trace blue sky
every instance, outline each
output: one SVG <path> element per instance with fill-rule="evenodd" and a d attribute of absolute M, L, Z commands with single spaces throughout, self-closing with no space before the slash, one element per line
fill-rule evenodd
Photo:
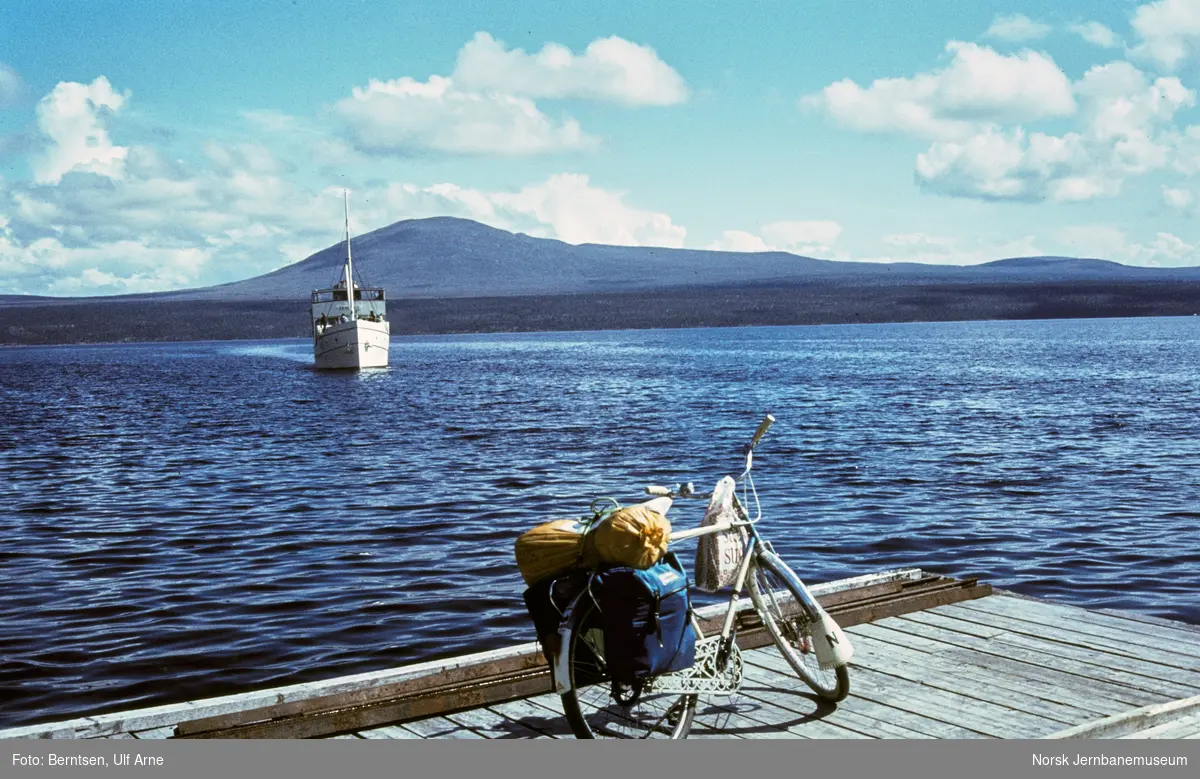
<path fill-rule="evenodd" d="M 966 264 L 1029 254 L 1096 256 L 1136 265 L 1199 265 L 1200 157 L 1200 0 L 1115 1 L 1079 3 L 987 2 L 656 2 L 456 3 L 290 0 L 196 3 L 8 0 L 0 12 L 0 293 L 92 295 L 201 286 L 257 275 L 301 259 L 340 238 L 340 189 L 349 188 L 356 233 L 408 218 L 448 214 L 560 240 L 754 251 L 776 248 L 830 259 Z"/>

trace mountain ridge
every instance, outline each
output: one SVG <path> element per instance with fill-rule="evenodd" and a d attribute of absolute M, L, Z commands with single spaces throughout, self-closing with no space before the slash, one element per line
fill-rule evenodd
<path fill-rule="evenodd" d="M 385 288 L 390 299 L 483 297 L 613 292 L 762 283 L 797 283 L 838 278 L 869 283 L 988 282 L 1045 280 L 1108 280 L 1120 278 L 1143 280 L 1200 279 L 1200 268 L 1147 268 L 1094 258 L 1043 256 L 1005 258 L 974 265 L 937 265 L 912 262 L 880 263 L 821 259 L 782 251 L 748 253 L 662 247 L 636 247 L 589 243 L 578 244 L 514 233 L 462 218 L 444 216 L 399 221 L 353 238 L 351 245 L 360 282 Z M 0 304 L 94 300 L 183 300 L 306 299 L 311 291 L 336 282 L 344 257 L 344 242 L 337 242 L 291 265 L 251 278 L 205 287 L 161 292 L 75 298 L 0 296 Z"/>

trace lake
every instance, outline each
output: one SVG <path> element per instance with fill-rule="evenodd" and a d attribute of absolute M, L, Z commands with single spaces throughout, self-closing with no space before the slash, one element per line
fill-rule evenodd
<path fill-rule="evenodd" d="M 548 519 L 582 516 L 595 496 L 637 502 L 643 485 L 691 480 L 704 489 L 740 465 L 739 449 L 768 409 L 779 419 L 756 453 L 755 472 L 765 516 L 760 528 L 805 580 L 816 582 L 899 567 L 920 567 L 951 575 L 976 575 L 1001 588 L 1084 606 L 1118 608 L 1200 623 L 1200 318 L 1177 318 L 712 329 L 393 338 L 390 369 L 357 373 L 316 373 L 308 341 L 216 342 L 0 349 L 0 525 L 6 542 L 0 547 L 0 725 L 25 724 L 329 677 L 533 640 L 511 547 L 518 533 Z M 671 513 L 676 527 L 698 523 L 703 504 L 679 501 Z"/>

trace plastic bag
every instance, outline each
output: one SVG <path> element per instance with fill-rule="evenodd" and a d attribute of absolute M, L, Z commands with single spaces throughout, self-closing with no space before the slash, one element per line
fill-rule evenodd
<path fill-rule="evenodd" d="M 694 568 L 697 587 L 705 591 L 714 592 L 733 584 L 742 561 L 747 541 L 747 531 L 743 528 L 736 528 L 721 533 L 702 536 L 699 542 Z M 716 486 L 701 525 L 710 526 L 724 522 L 736 520 L 738 516 L 733 502 L 736 485 L 732 478 L 726 476 Z"/>

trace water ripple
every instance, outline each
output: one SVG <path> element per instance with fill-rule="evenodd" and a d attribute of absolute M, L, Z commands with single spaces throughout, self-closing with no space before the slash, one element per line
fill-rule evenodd
<path fill-rule="evenodd" d="M 1200 432 L 1197 419 L 1199 321 L 1182 319 L 775 328 L 396 339 L 393 368 L 354 375 L 312 372 L 304 342 L 217 343 L 0 349 L 0 399 L 7 412 L 0 434 L 0 502 L 6 543 L 0 550 L 0 688 L 0 725 L 55 719 L 317 679 L 531 640 L 511 550 L 516 535 L 536 522 L 582 514 L 596 495 L 636 500 L 641 484 L 692 480 L 703 486 L 736 466 L 736 451 L 765 408 L 780 419 L 756 460 L 766 516 L 761 529 L 808 580 L 819 581 L 907 565 L 984 578 L 999 587 L 1092 607 L 1124 608 L 1199 623 Z M 678 505 L 676 524 L 695 522 L 699 506 Z"/>

